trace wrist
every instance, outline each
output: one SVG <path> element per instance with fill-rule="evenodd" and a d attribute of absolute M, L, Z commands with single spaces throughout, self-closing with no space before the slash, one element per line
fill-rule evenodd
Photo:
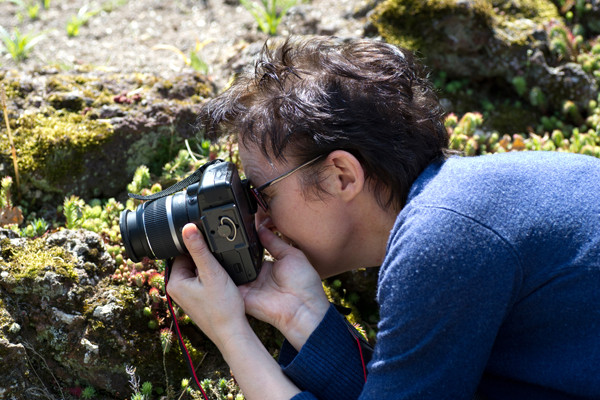
<path fill-rule="evenodd" d="M 255 340 L 256 336 L 247 319 L 245 317 L 244 320 L 228 326 L 227 329 L 222 329 L 211 339 L 226 359 L 226 354 L 232 351 L 239 351 L 240 347 L 244 344 Z"/>
<path fill-rule="evenodd" d="M 280 330 L 285 337 L 298 352 L 304 344 L 322 321 L 330 306 L 329 302 L 325 301 L 310 305 L 306 305 L 298 309 L 291 320 Z"/>
<path fill-rule="evenodd" d="M 219 350 L 231 369 L 232 373 L 247 399 L 277 400 L 290 399 L 301 391 L 284 374 L 281 368 L 248 325 L 248 328 L 230 335 L 223 341 L 218 344 Z"/>

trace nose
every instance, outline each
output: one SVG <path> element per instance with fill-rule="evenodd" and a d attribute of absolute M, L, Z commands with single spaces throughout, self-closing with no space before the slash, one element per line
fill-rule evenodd
<path fill-rule="evenodd" d="M 273 229 L 274 225 L 268 213 L 264 211 L 259 207 L 255 215 L 255 225 L 258 230 L 260 226 L 264 226 L 268 229 Z"/>

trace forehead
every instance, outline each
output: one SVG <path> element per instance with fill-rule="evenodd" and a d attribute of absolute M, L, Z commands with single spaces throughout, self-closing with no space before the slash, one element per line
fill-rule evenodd
<path fill-rule="evenodd" d="M 254 185 L 258 186 L 271 178 L 285 169 L 285 164 L 273 159 L 268 160 L 258 147 L 254 145 L 246 146 L 239 143 L 239 156 L 246 176 Z"/>

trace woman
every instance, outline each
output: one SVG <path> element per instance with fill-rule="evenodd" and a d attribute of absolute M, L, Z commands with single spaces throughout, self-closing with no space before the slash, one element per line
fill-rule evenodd
<path fill-rule="evenodd" d="M 191 223 L 182 230 L 190 255 L 175 261 L 168 289 L 174 299 L 218 347 L 248 399 L 383 399 L 471 399 L 476 392 L 490 399 L 543 399 L 600 398 L 600 160 L 580 155 L 533 152 L 466 158 L 448 156 L 448 135 L 442 123 L 442 110 L 422 70 L 409 52 L 378 41 L 315 38 L 287 41 L 272 51 L 266 46 L 253 72 L 241 76 L 228 90 L 206 104 L 201 118 L 206 134 L 237 133 L 244 172 L 257 189 L 261 208 L 255 216 L 260 240 L 276 261 L 265 263 L 257 281 L 237 288 L 209 251 L 197 228 Z M 321 279 L 357 268 L 381 265 L 377 296 L 380 309 L 377 343 L 368 366 L 354 335 L 323 293 Z M 278 366 L 250 328 L 245 313 L 274 325 L 286 338 Z"/>

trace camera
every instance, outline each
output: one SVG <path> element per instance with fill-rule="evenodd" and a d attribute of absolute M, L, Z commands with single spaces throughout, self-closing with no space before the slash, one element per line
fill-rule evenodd
<path fill-rule="evenodd" d="M 135 211 L 125 210 L 120 214 L 120 228 L 122 239 L 128 255 L 135 263 L 146 257 L 153 259 L 166 259 L 182 254 L 188 254 L 183 242 L 182 227 L 189 222 L 196 224 L 204 236 L 214 256 L 226 270 L 237 286 L 255 280 L 262 264 L 263 248 L 259 241 L 254 222 L 254 214 L 256 210 L 256 201 L 250 192 L 248 182 L 240 179 L 237 169 L 233 163 L 217 160 L 203 166 L 200 180 L 190 185 L 183 191 L 156 198 L 150 195 L 149 200 L 138 206 Z"/>

